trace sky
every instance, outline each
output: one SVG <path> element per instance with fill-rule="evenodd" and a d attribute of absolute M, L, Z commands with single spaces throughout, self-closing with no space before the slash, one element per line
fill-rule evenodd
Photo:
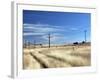
<path fill-rule="evenodd" d="M 89 13 L 70 12 L 59 12 L 45 11 L 41 11 L 27 10 L 23 10 L 23 39 L 25 43 L 25 41 L 33 43 L 36 42 L 38 44 L 48 44 L 48 34 L 50 34 L 51 45 L 52 44 L 67 44 L 75 42 L 81 42 L 85 40 L 85 31 L 84 33 L 85 29 L 87 31 L 86 34 L 86 39 L 89 43 L 90 41 L 91 24 L 91 14 Z"/>

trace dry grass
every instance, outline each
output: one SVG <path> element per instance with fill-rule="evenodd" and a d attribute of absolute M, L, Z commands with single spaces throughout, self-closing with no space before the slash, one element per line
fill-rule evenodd
<path fill-rule="evenodd" d="M 27 53 L 27 55 L 25 52 L 23 62 L 24 63 L 23 66 L 24 69 L 31 69 L 35 68 L 36 69 L 41 68 L 40 63 L 35 60 L 31 55 Z"/>
<path fill-rule="evenodd" d="M 24 69 L 31 69 L 46 68 L 52 68 L 67 67 L 73 67 L 86 66 L 90 66 L 91 64 L 91 56 L 90 52 L 91 54 L 90 46 L 77 46 L 79 47 L 75 46 L 74 47 L 72 46 L 67 46 L 63 47 L 60 47 L 56 48 L 52 47 L 48 49 L 49 48 L 42 48 L 28 49 L 24 49 L 24 57 L 23 61 L 24 59 L 24 63 L 23 65 Z"/>

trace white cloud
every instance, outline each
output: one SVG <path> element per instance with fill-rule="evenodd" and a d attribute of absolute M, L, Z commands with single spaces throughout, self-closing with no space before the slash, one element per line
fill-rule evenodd
<path fill-rule="evenodd" d="M 22 35 L 26 36 L 35 35 L 44 35 L 44 33 L 33 33 L 29 32 L 31 33 L 25 33 Z"/>
<path fill-rule="evenodd" d="M 63 29 L 56 28 L 59 26 L 54 26 L 46 24 L 25 24 L 23 25 L 24 27 L 24 31 L 33 31 L 35 33 L 39 33 L 37 32 L 42 33 L 48 33 L 53 32 L 66 31 Z"/>
<path fill-rule="evenodd" d="M 51 26 L 47 24 L 39 24 L 41 23 L 35 24 L 28 24 L 26 23 L 22 25 L 25 27 L 29 27 L 30 26 L 34 27 L 38 27 L 45 26 L 43 27 L 47 26 Z"/>
<path fill-rule="evenodd" d="M 74 31 L 78 30 L 78 28 L 70 28 L 70 30 Z"/>
<path fill-rule="evenodd" d="M 58 33 L 53 34 L 49 35 L 51 36 L 51 42 L 55 42 L 61 40 L 65 38 L 64 36 Z M 48 40 L 48 35 L 43 35 L 42 37 L 43 39 Z"/>
<path fill-rule="evenodd" d="M 67 28 L 65 29 L 65 28 L 61 27 L 61 26 L 53 26 L 53 25 L 48 25 L 48 24 L 23 24 L 24 27 L 24 31 L 26 31 L 26 32 L 24 32 L 23 36 L 33 36 L 35 38 L 37 37 L 37 39 L 39 39 L 45 41 L 45 42 L 48 41 L 48 34 L 50 33 L 51 34 L 51 41 L 52 43 L 64 42 L 65 40 L 67 40 L 67 37 L 65 37 L 65 35 L 62 32 L 64 31 L 65 32 L 68 31 L 68 29 L 70 29 L 70 27 L 67 29 Z M 66 29 L 67 29 L 67 30 Z"/>

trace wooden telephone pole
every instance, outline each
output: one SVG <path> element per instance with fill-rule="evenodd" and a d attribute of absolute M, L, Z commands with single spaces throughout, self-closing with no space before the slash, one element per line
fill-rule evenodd
<path fill-rule="evenodd" d="M 50 43 L 51 38 L 51 34 L 49 32 L 48 37 L 49 42 L 48 40 L 49 48 L 50 48 L 51 41 Z"/>
<path fill-rule="evenodd" d="M 87 30 L 84 30 L 85 36 L 84 34 L 85 39 L 85 43 L 87 40 L 86 39 L 87 35 L 86 37 Z"/>
<path fill-rule="evenodd" d="M 34 49 L 36 46 L 36 41 L 34 39 Z"/>

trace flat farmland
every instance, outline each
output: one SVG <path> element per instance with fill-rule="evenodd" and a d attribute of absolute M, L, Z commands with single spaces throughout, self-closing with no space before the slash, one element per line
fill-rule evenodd
<path fill-rule="evenodd" d="M 49 49 L 48 47 L 42 48 L 30 48 L 32 49 L 24 48 L 23 51 L 23 69 L 37 69 L 52 68 L 60 68 L 75 67 L 90 66 L 91 64 L 91 49 L 90 45 L 79 45 L 75 46 L 64 46 L 52 47 L 52 45 Z"/>

